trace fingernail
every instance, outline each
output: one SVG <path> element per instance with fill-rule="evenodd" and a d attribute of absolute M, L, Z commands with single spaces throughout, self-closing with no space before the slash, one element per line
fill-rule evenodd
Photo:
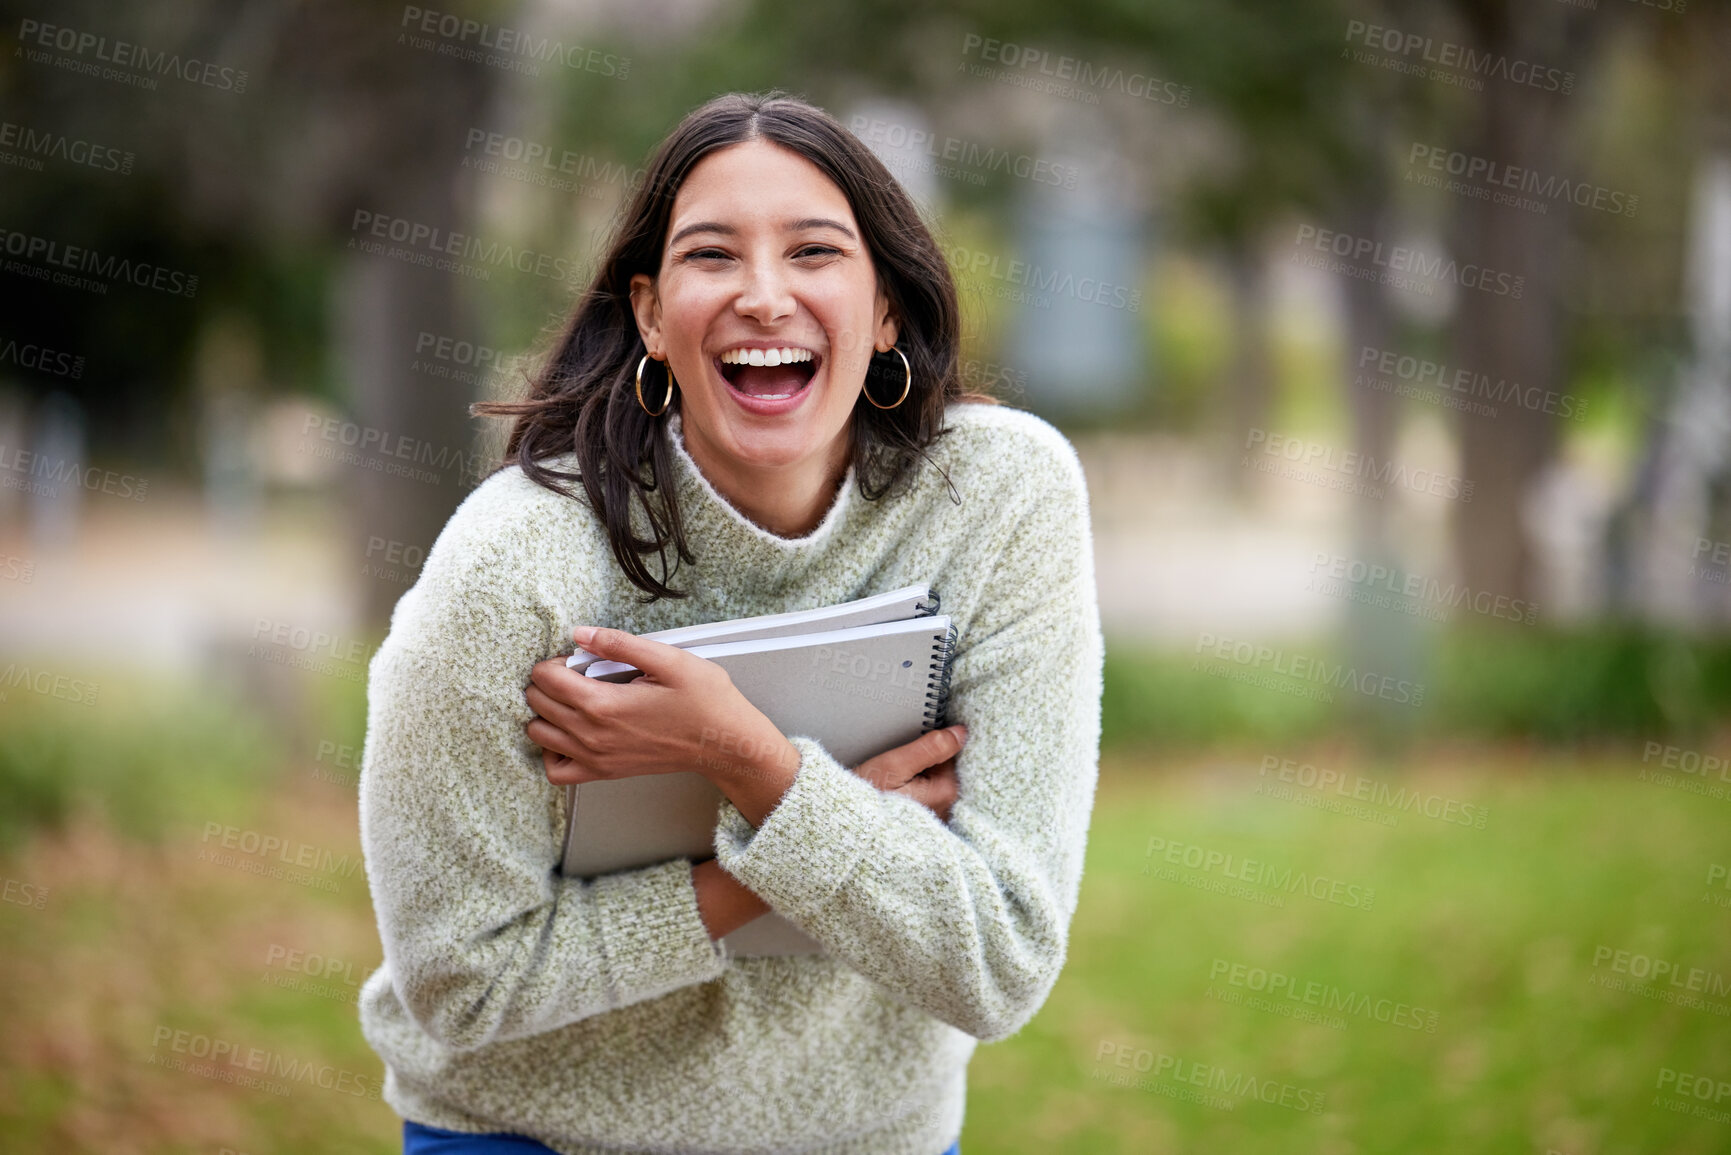
<path fill-rule="evenodd" d="M 967 737 L 967 727 L 961 724 L 958 724 L 952 727 L 952 729 L 960 740 L 965 741 Z"/>
<path fill-rule="evenodd" d="M 596 633 L 596 627 L 579 626 L 573 629 L 573 639 L 578 646 L 587 646 L 593 639 Z"/>

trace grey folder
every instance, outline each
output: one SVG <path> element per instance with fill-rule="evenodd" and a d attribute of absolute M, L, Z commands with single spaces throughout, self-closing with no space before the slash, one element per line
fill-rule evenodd
<path fill-rule="evenodd" d="M 943 724 L 955 632 L 949 618 L 932 612 L 939 602 L 923 586 L 838 606 L 643 635 L 676 644 L 725 667 L 736 687 L 785 734 L 811 736 L 848 768 Z M 563 875 L 586 878 L 681 857 L 710 857 L 721 793 L 697 772 L 684 771 L 568 787 L 568 821 L 561 867 Z M 722 941 L 733 958 L 822 953 L 822 946 L 773 911 L 724 937 Z M 638 673 L 633 667 L 579 653 L 571 661 L 589 676 L 624 681 Z M 715 757 L 737 756 L 717 742 Z"/>

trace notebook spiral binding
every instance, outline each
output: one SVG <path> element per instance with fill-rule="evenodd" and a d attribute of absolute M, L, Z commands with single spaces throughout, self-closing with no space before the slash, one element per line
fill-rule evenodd
<path fill-rule="evenodd" d="M 956 627 L 952 624 L 946 628 L 944 636 L 934 643 L 929 671 L 934 675 L 926 699 L 928 704 L 924 714 L 927 730 L 939 729 L 946 725 L 946 718 L 949 701 L 952 670 L 952 660 L 958 637 Z"/>
<path fill-rule="evenodd" d="M 935 591 L 929 591 L 928 597 L 916 603 L 916 617 L 923 616 L 934 616 L 939 613 L 941 602 L 940 595 Z"/>

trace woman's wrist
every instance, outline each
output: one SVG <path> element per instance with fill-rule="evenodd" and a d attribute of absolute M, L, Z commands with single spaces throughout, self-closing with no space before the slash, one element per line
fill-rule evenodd
<path fill-rule="evenodd" d="M 797 776 L 801 760 L 799 750 L 778 731 L 767 725 L 758 733 L 704 732 L 704 750 L 697 767 L 755 828 L 760 826 L 780 801 Z"/>
<path fill-rule="evenodd" d="M 711 858 L 692 864 L 692 877 L 700 917 L 712 941 L 719 939 L 770 911 L 768 904 L 722 868 L 717 860 Z"/>

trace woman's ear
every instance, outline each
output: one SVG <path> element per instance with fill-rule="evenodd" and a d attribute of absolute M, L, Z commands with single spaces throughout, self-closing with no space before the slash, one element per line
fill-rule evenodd
<path fill-rule="evenodd" d="M 877 321 L 875 346 L 881 346 L 884 352 L 895 345 L 899 335 L 899 321 L 895 314 L 895 310 L 887 295 L 880 289 L 877 300 Z"/>
<path fill-rule="evenodd" d="M 648 275 L 639 273 L 632 276 L 630 283 L 630 297 L 631 305 L 641 337 L 652 358 L 661 359 L 666 355 L 661 347 L 661 322 L 659 301 L 654 282 Z"/>

